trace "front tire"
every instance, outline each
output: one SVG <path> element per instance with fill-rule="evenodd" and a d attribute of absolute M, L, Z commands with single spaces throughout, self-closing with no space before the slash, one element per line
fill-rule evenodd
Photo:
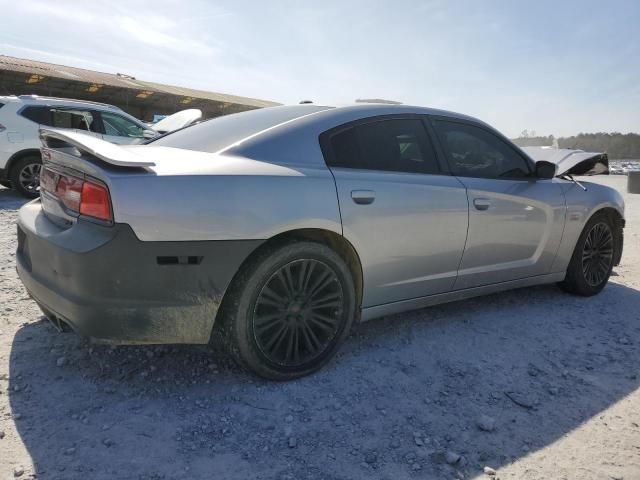
<path fill-rule="evenodd" d="M 227 349 L 239 363 L 264 378 L 276 380 L 289 380 L 313 373 L 330 361 L 350 331 L 355 315 L 356 302 L 353 281 L 348 267 L 338 254 L 323 244 L 305 241 L 263 247 L 240 271 L 230 287 L 221 307 L 221 332 Z"/>
<path fill-rule="evenodd" d="M 19 160 L 11 167 L 10 176 L 10 181 L 13 188 L 27 198 L 37 198 L 39 195 L 39 181 L 42 162 L 41 158 L 32 154 Z"/>
<path fill-rule="evenodd" d="M 580 236 L 568 267 L 566 276 L 564 281 L 559 283 L 560 287 L 567 292 L 583 296 L 591 296 L 600 292 L 609 280 L 617 252 L 618 244 L 615 237 L 616 233 L 615 227 L 610 217 L 604 213 L 596 213 L 587 223 Z"/>

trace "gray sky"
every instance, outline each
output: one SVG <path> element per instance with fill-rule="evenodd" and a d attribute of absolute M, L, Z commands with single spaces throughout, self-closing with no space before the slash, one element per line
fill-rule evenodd
<path fill-rule="evenodd" d="M 357 98 L 383 98 L 463 112 L 481 118 L 513 137 L 525 129 L 542 134 L 569 135 L 584 131 L 640 131 L 640 0 L 496 1 L 429 0 L 359 1 L 241 1 L 223 2 L 183 0 L 85 2 L 61 0 L 0 0 L 3 19 L 0 35 L 0 53 L 114 73 L 125 73 L 147 80 L 290 103 L 305 99 L 331 104 L 350 102 Z"/>

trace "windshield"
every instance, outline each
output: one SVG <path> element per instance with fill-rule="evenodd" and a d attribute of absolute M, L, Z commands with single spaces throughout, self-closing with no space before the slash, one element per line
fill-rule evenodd
<path fill-rule="evenodd" d="M 327 107 L 304 105 L 296 105 L 264 108 L 218 117 L 169 134 L 152 141 L 153 145 L 170 147 L 214 153 L 232 144 L 261 131 L 288 121 L 310 114 L 331 108 Z"/>

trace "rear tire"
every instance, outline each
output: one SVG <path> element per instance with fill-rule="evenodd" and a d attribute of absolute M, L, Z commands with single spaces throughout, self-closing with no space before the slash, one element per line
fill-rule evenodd
<path fill-rule="evenodd" d="M 218 328 L 226 348 L 239 364 L 265 378 L 275 380 L 290 380 L 313 373 L 330 361 L 350 331 L 355 315 L 355 290 L 349 268 L 338 254 L 323 244 L 305 241 L 293 241 L 264 247 L 241 268 L 228 291 L 221 306 Z"/>
<path fill-rule="evenodd" d="M 613 266 L 618 243 L 615 238 L 616 232 L 614 224 L 608 215 L 604 213 L 596 213 L 587 223 L 582 232 L 577 243 L 567 270 L 566 279 L 558 284 L 562 289 L 570 293 L 583 296 L 591 296 L 600 292 L 608 282 Z"/>
<path fill-rule="evenodd" d="M 39 195 L 39 181 L 42 162 L 40 156 L 31 155 L 20 159 L 12 166 L 9 177 L 12 187 L 22 195 L 28 198 L 37 198 Z"/>

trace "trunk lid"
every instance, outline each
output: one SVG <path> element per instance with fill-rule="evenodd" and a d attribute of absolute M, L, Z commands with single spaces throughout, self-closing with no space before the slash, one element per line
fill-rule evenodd
<path fill-rule="evenodd" d="M 100 190 L 102 200 L 111 217 L 103 220 L 86 217 L 103 225 L 111 224 L 113 220 L 109 197 L 110 171 L 137 173 L 145 173 L 154 163 L 116 145 L 82 133 L 67 130 L 43 128 L 40 132 L 43 167 L 41 173 L 40 199 L 45 215 L 58 226 L 68 228 L 84 215 L 83 210 L 90 200 L 90 190 L 94 187 Z"/>

